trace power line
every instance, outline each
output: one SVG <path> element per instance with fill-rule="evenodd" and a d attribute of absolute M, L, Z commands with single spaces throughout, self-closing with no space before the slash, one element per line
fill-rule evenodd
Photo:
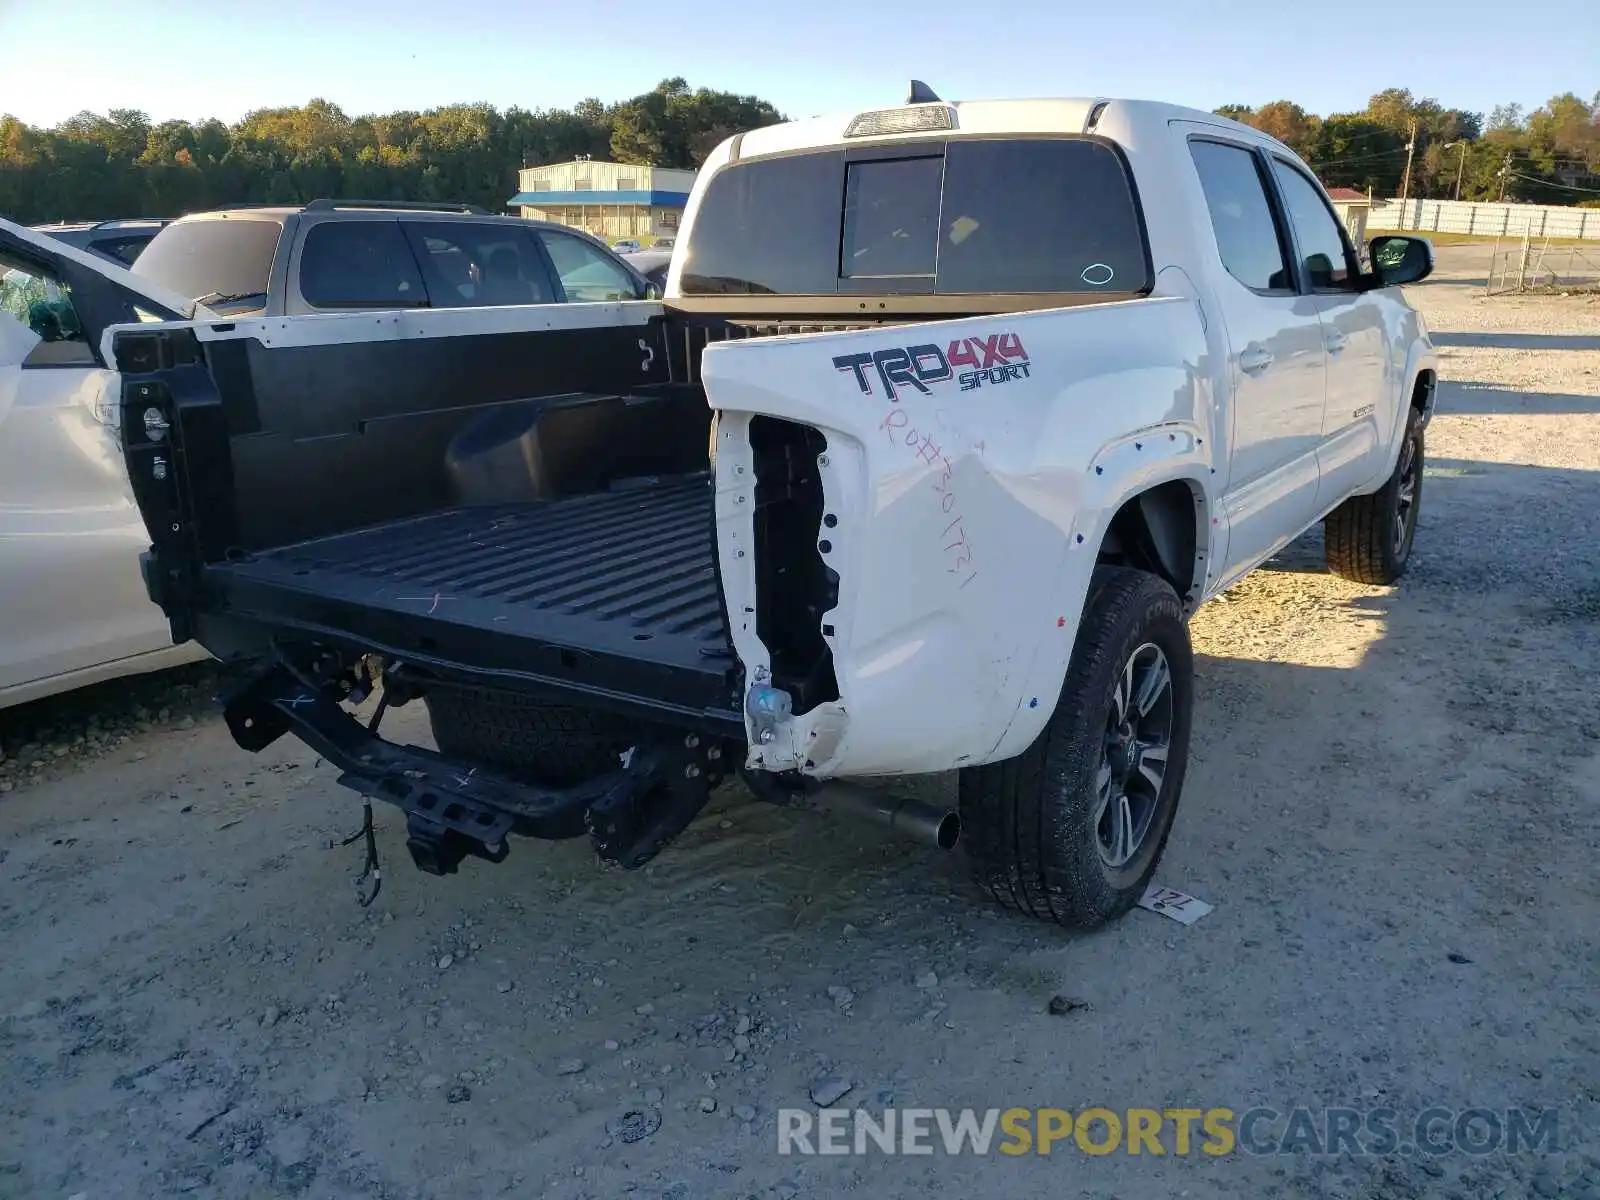
<path fill-rule="evenodd" d="M 1389 150 L 1376 152 L 1369 154 L 1331 160 L 1323 160 L 1309 159 L 1308 161 L 1320 167 L 1342 165 L 1367 161 L 1388 157 L 1395 154 L 1406 153 L 1406 146 L 1399 146 Z"/>
<path fill-rule="evenodd" d="M 1354 135 L 1346 139 L 1347 143 L 1352 145 L 1356 143 L 1369 141 L 1380 138 L 1397 138 L 1405 135 L 1402 131 L 1386 128 L 1382 128 Z"/>
<path fill-rule="evenodd" d="M 1600 195 L 1600 189 L 1582 187 L 1560 183 L 1539 177 L 1527 175 L 1519 172 L 1508 172 L 1511 176 L 1544 186 L 1582 193 Z"/>
<path fill-rule="evenodd" d="M 1388 127 L 1381 127 L 1367 132 L 1351 135 L 1345 139 L 1351 144 L 1381 138 L 1400 138 L 1408 136 L 1405 130 Z M 1464 141 L 1475 145 L 1483 140 L 1482 134 L 1475 138 L 1460 132 L 1452 137 L 1433 130 L 1419 128 L 1417 132 L 1430 144 L 1445 141 Z"/>
<path fill-rule="evenodd" d="M 1555 157 L 1547 160 L 1550 169 L 1575 169 L 1586 175 L 1593 175 L 1600 174 L 1600 167 L 1583 158 L 1565 158 Z M 1535 170 L 1543 169 L 1541 160 L 1531 159 L 1527 164 Z"/>
<path fill-rule="evenodd" d="M 1550 150 L 1549 154 L 1552 161 L 1561 162 L 1589 164 L 1589 159 L 1585 154 L 1576 151 L 1570 152 L 1565 152 Z M 1531 159 L 1541 151 L 1536 148 L 1520 146 L 1509 149 L 1508 154 L 1526 156 Z"/>
<path fill-rule="evenodd" d="M 1347 148 L 1378 139 L 1391 138 L 1402 138 L 1406 136 L 1405 131 L 1384 127 L 1348 136 L 1340 135 Z M 1312 141 L 1320 137 L 1325 129 L 1325 125 L 1312 134 Z M 1457 140 L 1464 140 L 1475 144 L 1479 139 L 1473 139 L 1458 135 Z M 1382 151 L 1377 153 L 1388 153 L 1394 150 L 1403 150 L 1405 145 L 1401 144 L 1390 151 Z M 1429 137 L 1437 137 L 1422 129 L 1420 132 Z M 1250 125 L 1250 121 L 1240 121 L 1244 124 Z M 1259 126 L 1250 126 L 1259 130 Z"/>

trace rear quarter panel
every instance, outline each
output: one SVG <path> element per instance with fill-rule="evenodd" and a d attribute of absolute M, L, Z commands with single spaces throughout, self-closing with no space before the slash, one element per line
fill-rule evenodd
<path fill-rule="evenodd" d="M 838 523 L 818 532 L 824 558 L 840 577 L 838 607 L 823 618 L 841 695 L 788 723 L 772 744 L 752 743 L 750 766 L 825 776 L 931 772 L 1008 757 L 1038 735 L 1058 696 L 1104 527 L 1124 498 L 1166 479 L 1207 477 L 1211 393 L 1202 367 L 1205 343 L 1196 306 L 1187 299 L 1156 298 L 991 317 L 713 344 L 701 360 L 708 400 L 719 415 L 716 460 L 720 560 L 736 646 L 750 679 L 759 679 L 769 662 L 750 618 L 758 586 L 751 517 L 755 501 L 748 431 L 751 416 L 769 416 L 813 426 L 825 434 L 824 508 Z M 879 367 L 878 355 L 923 366 L 919 381 L 893 383 Z M 973 353 L 976 367 L 953 362 Z"/>

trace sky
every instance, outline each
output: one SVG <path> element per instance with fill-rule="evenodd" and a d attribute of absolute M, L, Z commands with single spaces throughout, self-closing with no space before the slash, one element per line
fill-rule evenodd
<path fill-rule="evenodd" d="M 83 109 L 138 108 L 155 120 L 218 117 L 230 123 L 252 109 L 328 99 L 352 115 L 483 101 L 498 107 L 565 108 L 586 97 L 621 101 L 677 74 L 691 85 L 760 96 L 791 117 L 901 103 L 910 77 L 924 79 L 945 99 L 1101 95 L 1162 100 L 1204 109 L 1288 98 L 1317 113 L 1358 110 L 1375 91 L 1397 85 L 1450 106 L 1484 113 L 1506 101 L 1532 109 L 1563 90 L 1589 98 L 1600 88 L 1600 4 L 1593 0 L 1534 0 L 1535 24 L 1510 32 L 1485 0 L 1150 0 L 1139 3 L 1061 0 L 809 0 L 771 4 L 717 0 L 615 0 L 503 3 L 426 0 L 293 0 L 232 4 L 208 0 L 69 0 L 64 4 L 0 0 L 0 113 L 51 126 Z"/>

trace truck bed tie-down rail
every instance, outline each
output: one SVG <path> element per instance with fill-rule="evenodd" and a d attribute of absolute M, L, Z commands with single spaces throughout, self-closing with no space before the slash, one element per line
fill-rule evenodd
<path fill-rule="evenodd" d="M 407 814 L 409 850 L 418 868 L 437 875 L 452 873 L 468 855 L 499 863 L 509 853 L 508 835 L 514 832 L 547 838 L 589 835 L 599 856 L 631 869 L 643 865 L 692 820 L 721 779 L 726 757 L 720 741 L 668 729 L 632 749 L 613 771 L 571 787 L 553 787 L 510 778 L 483 767 L 463 765 L 424 748 L 387 742 L 345 709 L 333 693 L 308 681 L 281 659 L 254 673 L 224 700 L 224 717 L 237 745 L 254 753 L 291 731 L 342 771 L 337 781 L 366 797 L 394 804 Z"/>

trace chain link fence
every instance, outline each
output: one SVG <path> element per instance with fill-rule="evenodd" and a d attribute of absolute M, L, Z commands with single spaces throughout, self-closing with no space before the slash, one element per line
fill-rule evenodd
<path fill-rule="evenodd" d="M 1553 244 L 1551 240 L 1527 236 L 1514 240 L 1498 240 L 1494 246 L 1484 293 L 1489 296 L 1538 292 L 1600 292 L 1600 247 Z"/>

